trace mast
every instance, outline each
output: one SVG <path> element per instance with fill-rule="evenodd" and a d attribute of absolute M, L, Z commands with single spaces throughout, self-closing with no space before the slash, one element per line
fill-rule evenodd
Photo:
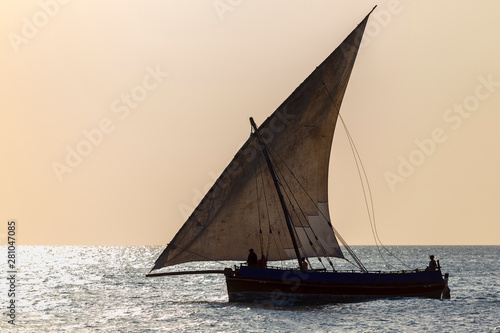
<path fill-rule="evenodd" d="M 257 127 L 252 117 L 250 117 L 251 124 L 255 131 L 255 135 L 260 143 L 265 158 L 277 192 L 284 214 L 286 223 L 293 245 L 294 249 L 300 269 L 302 270 L 301 257 L 294 232 L 293 226 L 291 222 L 290 216 L 283 197 L 279 184 L 278 180 L 275 173 L 267 151 L 267 147 L 259 135 Z"/>

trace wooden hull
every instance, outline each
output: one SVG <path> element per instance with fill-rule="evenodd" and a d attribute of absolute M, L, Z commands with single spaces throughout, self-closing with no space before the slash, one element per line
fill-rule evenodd
<path fill-rule="evenodd" d="M 395 297 L 419 297 L 440 298 L 444 286 L 444 282 L 440 271 L 382 272 L 372 272 L 368 273 L 356 272 L 322 272 L 250 267 L 242 266 L 231 274 L 226 274 L 226 280 L 229 298 L 229 302 L 264 302 L 279 305 L 308 304 L 317 304 L 360 301 L 369 299 Z"/>

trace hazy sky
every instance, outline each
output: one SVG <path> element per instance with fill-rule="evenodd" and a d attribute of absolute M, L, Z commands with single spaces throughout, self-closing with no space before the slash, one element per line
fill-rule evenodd
<path fill-rule="evenodd" d="M 130 1 L 32 0 L 0 2 L 0 43 L 0 233 L 4 245 L 8 219 L 18 220 L 18 244 L 141 245 L 165 245 L 170 241 L 191 211 L 250 134 L 249 115 L 260 124 L 340 43 L 376 4 L 357 58 L 341 111 L 366 167 L 373 195 L 379 236 L 384 244 L 500 244 L 500 40 L 499 1 L 340 1 L 180 0 Z M 337 128 L 332 156 L 330 187 L 330 207 L 333 224 L 349 244 L 374 244 L 354 160 L 342 127 Z"/>

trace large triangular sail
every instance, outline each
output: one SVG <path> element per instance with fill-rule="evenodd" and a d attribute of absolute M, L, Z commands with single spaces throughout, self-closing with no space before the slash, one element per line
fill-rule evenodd
<path fill-rule="evenodd" d="M 263 140 L 270 154 L 286 199 L 286 204 L 291 216 L 300 254 L 307 257 L 316 256 L 343 257 L 330 222 L 328 207 L 328 174 L 331 146 L 339 111 L 361 41 L 369 14 L 365 18 L 340 45 L 278 108 L 256 131 Z M 295 259 L 296 255 L 284 219 L 283 212 L 272 180 L 262 154 L 262 148 L 255 134 L 248 139 L 157 260 L 153 269 L 193 261 L 222 260 L 246 260 L 248 249 L 253 248 L 259 253 L 267 255 L 268 260 Z"/>

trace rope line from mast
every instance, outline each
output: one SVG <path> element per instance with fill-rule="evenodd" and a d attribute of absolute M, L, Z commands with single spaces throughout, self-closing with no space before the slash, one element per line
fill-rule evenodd
<path fill-rule="evenodd" d="M 305 188 L 290 168 L 281 157 L 277 152 L 275 152 L 278 157 L 289 172 L 293 177 L 310 200 L 311 202 L 331 228 L 332 228 L 334 234 L 342 244 L 356 263 L 358 268 L 363 271 L 367 271 L 367 270 L 351 248 L 332 224 L 329 219 L 321 210 L 318 205 Z M 345 257 L 344 259 L 350 262 Z M 329 260 L 329 257 L 325 257 Z M 330 264 L 333 266 L 333 263 Z"/>
<path fill-rule="evenodd" d="M 309 231 L 312 232 L 315 241 L 319 246 L 323 253 L 323 256 L 327 258 L 329 262 L 331 267 L 335 270 L 333 264 L 328 257 L 328 253 L 316 234 L 309 222 L 308 216 L 306 215 L 301 206 L 285 177 L 283 173 L 279 167 L 277 163 L 275 163 L 275 168 L 277 172 L 282 179 L 280 182 L 282 185 L 285 193 L 293 210 L 296 215 L 301 227 L 304 228 L 304 232 L 311 247 L 317 257 L 320 258 L 321 256 L 310 236 L 308 232 L 305 228 L 309 228 Z M 296 204 L 303 218 L 300 217 L 298 212 L 296 211 L 295 206 L 292 202 L 292 198 Z M 321 260 L 319 260 L 323 267 L 326 268 Z M 283 160 L 280 158 L 283 164 L 285 164 Z M 295 178 L 297 182 L 301 185 L 296 178 Z M 305 221 L 305 226 L 304 224 L 302 221 Z M 303 256 L 307 258 L 306 254 Z M 269 155 L 273 158 L 272 154 Z M 290 169 L 285 165 L 288 170 Z"/>
<path fill-rule="evenodd" d="M 340 234 L 331 223 L 329 219 L 321 210 L 318 205 L 305 188 L 290 168 L 281 157 L 277 152 L 275 152 L 278 157 L 301 188 L 314 206 L 332 229 L 334 234 L 339 240 L 350 255 L 356 263 L 355 267 L 356 266 L 362 271 L 367 271 L 363 264 Z M 333 264 L 328 256 L 325 257 L 334 270 Z M 352 264 L 348 259 L 344 257 L 345 260 Z"/>
<path fill-rule="evenodd" d="M 261 254 L 261 258 L 264 254 L 263 241 L 263 236 L 261 218 L 260 208 L 259 191 L 258 185 L 257 170 L 257 161 L 258 160 L 254 159 L 255 175 L 255 188 L 257 199 L 257 212 L 258 216 L 259 232 L 259 239 Z"/>
<path fill-rule="evenodd" d="M 276 232 L 273 232 L 270 215 L 269 209 L 268 198 L 267 198 L 265 182 L 264 177 L 264 173 L 260 171 L 260 177 L 263 195 L 264 195 L 264 202 L 266 209 L 266 213 L 268 224 L 268 232 L 269 230 L 268 240 L 266 248 L 267 249 L 266 254 L 266 260 L 269 260 L 269 252 L 271 248 L 271 239 L 276 248 L 276 252 L 278 256 L 278 260 L 282 262 L 284 260 L 281 255 L 283 250 L 280 250 L 285 248 L 282 241 L 280 231 Z M 260 155 L 264 153 L 262 149 L 256 154 L 258 163 L 259 170 L 262 170 L 262 159 L 265 157 Z M 253 127 L 251 127 L 251 133 L 254 133 Z M 257 174 L 255 174 L 257 180 Z"/>
<path fill-rule="evenodd" d="M 361 157 L 352 137 L 342 116 L 339 109 L 335 107 L 337 115 L 340 119 L 347 136 L 356 165 L 362 188 L 366 207 L 367 209 L 370 225 L 375 242 L 375 245 L 380 256 L 388 266 L 394 269 L 396 268 L 388 262 L 383 255 L 380 249 L 381 246 L 388 254 L 392 256 L 407 268 L 411 268 L 399 258 L 395 254 L 382 244 L 377 230 L 375 216 L 373 198 L 369 181 Z M 330 99 L 334 104 L 334 101 L 329 91 L 324 82 L 323 85 Z M 364 187 L 366 182 L 366 188 Z"/>

